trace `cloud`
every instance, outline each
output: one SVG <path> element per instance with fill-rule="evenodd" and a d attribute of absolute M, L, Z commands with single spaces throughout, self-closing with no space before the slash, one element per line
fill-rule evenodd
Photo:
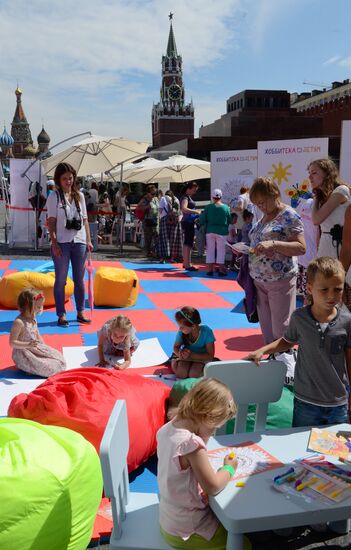
<path fill-rule="evenodd" d="M 334 64 L 338 61 L 340 60 L 340 56 L 338 55 L 331 57 L 325 61 L 323 63 L 324 66 Z"/>
<path fill-rule="evenodd" d="M 284 18 L 289 18 L 292 10 L 295 13 L 304 0 L 256 0 L 253 2 L 247 0 L 246 6 L 248 11 L 247 17 L 248 29 L 248 43 L 256 55 L 261 53 L 264 48 L 268 33 L 273 32 L 279 28 L 278 21 Z"/>
<path fill-rule="evenodd" d="M 338 61 L 338 65 L 340 65 L 342 67 L 349 69 L 351 69 L 351 56 L 348 56 Z"/>
<path fill-rule="evenodd" d="M 169 28 L 167 15 L 173 7 L 175 12 L 173 23 L 178 50 L 182 55 L 187 74 L 208 67 L 223 57 L 227 49 L 233 47 L 237 34 L 235 16 L 241 9 L 241 0 L 223 0 L 219 3 L 214 0 L 178 0 L 175 8 L 171 0 L 131 0 L 127 3 L 122 0 L 67 0 L 44 2 L 40 0 L 32 0 L 29 4 L 24 0 L 1 0 L 0 5 L 1 35 L 0 52 L 1 59 L 0 118 L 6 119 L 9 128 L 15 106 L 14 89 L 18 81 L 23 91 L 23 104 L 28 119 L 36 128 L 34 134 L 40 131 L 42 117 L 46 128 L 54 141 L 66 137 L 67 133 L 90 129 L 97 133 L 105 133 L 109 130 L 140 139 L 150 138 L 150 119 L 152 102 L 159 100 L 152 90 L 159 88 L 161 80 L 161 55 L 165 53 Z M 92 125 L 101 127 L 99 132 Z"/>

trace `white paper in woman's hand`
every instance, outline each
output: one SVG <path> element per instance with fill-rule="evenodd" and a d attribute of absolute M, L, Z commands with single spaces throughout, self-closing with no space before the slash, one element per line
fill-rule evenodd
<path fill-rule="evenodd" d="M 252 250 L 249 246 L 245 244 L 240 242 L 231 244 L 227 241 L 226 240 L 226 244 L 235 252 L 239 254 L 249 254 Z"/>

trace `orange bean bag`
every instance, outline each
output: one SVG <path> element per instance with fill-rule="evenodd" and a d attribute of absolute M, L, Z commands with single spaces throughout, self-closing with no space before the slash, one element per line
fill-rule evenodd
<path fill-rule="evenodd" d="M 126 269 L 117 268 L 106 266 L 102 266 L 97 269 L 94 278 L 94 302 L 96 306 L 117 307 L 129 307 L 134 306 L 138 298 L 139 286 L 139 280 L 135 271 Z"/>
<path fill-rule="evenodd" d="M 82 368 L 63 372 L 51 377 L 29 394 L 20 394 L 13 399 L 9 407 L 8 416 L 33 420 L 42 424 L 66 427 L 80 433 L 99 451 L 103 433 L 117 398 L 126 400 L 130 443 L 128 458 L 128 468 L 131 472 L 148 459 L 156 450 L 156 432 L 166 421 L 166 403 L 171 389 L 163 383 L 140 376 L 102 368 Z"/>
<path fill-rule="evenodd" d="M 17 299 L 22 290 L 29 287 L 32 287 L 42 291 L 45 298 L 45 307 L 55 306 L 54 294 L 55 272 L 44 273 L 25 271 L 19 271 L 21 272 L 11 273 L 0 279 L 0 304 L 7 308 L 17 309 Z M 65 288 L 65 300 L 67 301 L 74 291 L 74 285 L 72 280 L 68 276 Z"/>

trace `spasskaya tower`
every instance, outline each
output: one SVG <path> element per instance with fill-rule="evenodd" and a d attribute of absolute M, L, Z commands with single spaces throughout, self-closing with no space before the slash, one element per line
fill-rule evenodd
<path fill-rule="evenodd" d="M 160 99 L 158 103 L 153 105 L 152 112 L 152 129 L 153 147 L 157 148 L 187 138 L 194 138 L 194 109 L 192 101 L 186 105 L 185 100 L 185 90 L 183 82 L 182 67 L 182 57 L 178 55 L 172 23 L 173 14 L 169 13 L 170 27 L 166 55 L 162 55 L 162 80 L 160 92 Z"/>

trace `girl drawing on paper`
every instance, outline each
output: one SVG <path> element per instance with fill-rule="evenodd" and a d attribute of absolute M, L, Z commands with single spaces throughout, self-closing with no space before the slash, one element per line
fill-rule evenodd
<path fill-rule="evenodd" d="M 129 367 L 131 363 L 131 357 L 133 353 L 139 345 L 139 341 L 134 328 L 129 318 L 122 315 L 118 315 L 105 323 L 98 333 L 98 340 L 99 366 L 104 367 L 109 364 L 105 356 L 110 355 L 124 358 L 124 363 L 113 363 L 112 366 L 118 370 L 123 370 Z"/>
<path fill-rule="evenodd" d="M 236 458 L 229 455 L 225 457 L 220 468 L 216 473 L 212 468 L 207 455 L 206 443 L 216 429 L 235 415 L 236 408 L 229 388 L 216 379 L 204 379 L 191 389 L 182 399 L 172 420 L 162 427 L 157 434 L 158 470 L 158 482 L 160 494 L 160 520 L 161 532 L 167 543 L 174 548 L 226 550 L 227 533 L 208 505 L 207 495 L 215 495 L 225 487 L 234 475 L 237 464 Z"/>

